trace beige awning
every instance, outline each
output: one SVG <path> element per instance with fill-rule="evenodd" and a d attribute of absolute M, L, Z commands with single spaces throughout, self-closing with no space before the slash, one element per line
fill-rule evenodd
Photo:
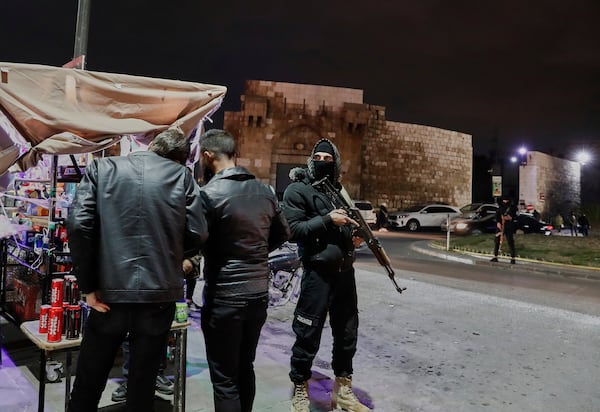
<path fill-rule="evenodd" d="M 17 160 L 21 170 L 36 165 L 42 154 L 72 154 L 93 152 L 108 147 L 125 135 L 131 135 L 151 137 L 170 127 L 180 127 L 187 136 L 208 116 L 220 107 L 227 87 L 189 82 L 39 65 L 0 62 L 0 137 L 0 175 Z"/>

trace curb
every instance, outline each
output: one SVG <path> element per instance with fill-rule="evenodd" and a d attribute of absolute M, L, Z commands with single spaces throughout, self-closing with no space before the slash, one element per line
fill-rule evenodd
<path fill-rule="evenodd" d="M 442 259 L 458 262 L 460 263 L 473 265 L 476 264 L 474 259 L 457 256 L 453 255 L 454 254 L 438 252 L 434 250 L 423 248 L 417 246 L 413 243 L 411 246 L 411 250 L 423 254 L 436 257 Z M 429 248 L 434 248 L 432 245 L 428 244 Z"/>
<path fill-rule="evenodd" d="M 519 270 L 527 270 L 533 272 L 543 273 L 568 277 L 595 280 L 600 280 L 600 268 L 579 266 L 548 262 L 542 262 L 537 260 L 522 258 L 516 258 Z M 426 243 L 426 248 L 413 243 L 410 248 L 416 252 L 446 260 L 453 261 L 460 263 L 473 265 L 498 266 L 505 267 L 505 265 L 486 261 L 493 255 L 458 250 L 448 251 L 441 249 L 430 241 L 417 242 L 420 243 Z M 506 266 L 507 270 L 515 266 Z"/>

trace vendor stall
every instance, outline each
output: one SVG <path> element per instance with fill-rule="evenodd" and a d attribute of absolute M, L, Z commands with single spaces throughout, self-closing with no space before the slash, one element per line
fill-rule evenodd
<path fill-rule="evenodd" d="M 88 160 L 87 154 L 105 149 L 124 139 L 132 146 L 145 147 L 157 133 L 169 128 L 179 128 L 195 142 L 198 137 L 203 121 L 219 108 L 226 93 L 226 87 L 173 80 L 38 65 L 0 62 L 0 176 L 0 184 L 5 184 L 0 197 L 0 235 L 3 239 L 2 250 L 1 309 L 6 312 L 8 305 L 18 321 L 37 319 L 40 304 L 47 303 L 50 280 L 69 273 L 68 243 L 64 238 L 64 218 L 74 191 L 73 183 L 78 181 Z M 26 268 L 21 275 L 11 276 L 10 265 Z M 32 302 L 34 294 L 39 297 Z M 195 129 L 196 135 L 190 136 Z"/>

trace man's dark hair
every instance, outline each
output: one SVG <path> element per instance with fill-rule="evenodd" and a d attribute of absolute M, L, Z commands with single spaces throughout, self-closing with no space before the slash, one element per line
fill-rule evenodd
<path fill-rule="evenodd" d="M 181 131 L 174 129 L 167 129 L 156 136 L 152 141 L 149 147 L 149 150 L 156 153 L 161 156 L 185 165 L 190 153 L 190 142 L 185 137 Z"/>
<path fill-rule="evenodd" d="M 200 150 L 213 152 L 217 158 L 221 158 L 222 155 L 226 155 L 230 159 L 236 156 L 236 145 L 234 137 L 229 133 L 220 129 L 211 129 L 203 134 L 200 139 Z"/>

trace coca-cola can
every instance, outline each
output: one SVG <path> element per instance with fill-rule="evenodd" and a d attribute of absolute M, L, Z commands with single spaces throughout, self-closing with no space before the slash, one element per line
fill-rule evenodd
<path fill-rule="evenodd" d="M 48 323 L 48 327 L 47 338 L 48 342 L 60 342 L 62 338 L 61 333 L 62 335 L 61 326 L 63 315 L 63 307 L 51 307 L 49 311 Z"/>
<path fill-rule="evenodd" d="M 60 307 L 62 308 L 64 292 L 64 278 L 54 278 L 51 282 L 51 291 L 50 302 L 51 306 L 56 307 Z"/>
<path fill-rule="evenodd" d="M 49 311 L 51 307 L 51 305 L 41 305 L 40 307 L 39 328 L 39 332 L 40 334 L 47 333 L 48 331 L 48 327 Z"/>
<path fill-rule="evenodd" d="M 67 312 L 66 339 L 77 339 L 80 337 L 81 325 L 81 309 L 79 305 L 68 305 Z"/>

